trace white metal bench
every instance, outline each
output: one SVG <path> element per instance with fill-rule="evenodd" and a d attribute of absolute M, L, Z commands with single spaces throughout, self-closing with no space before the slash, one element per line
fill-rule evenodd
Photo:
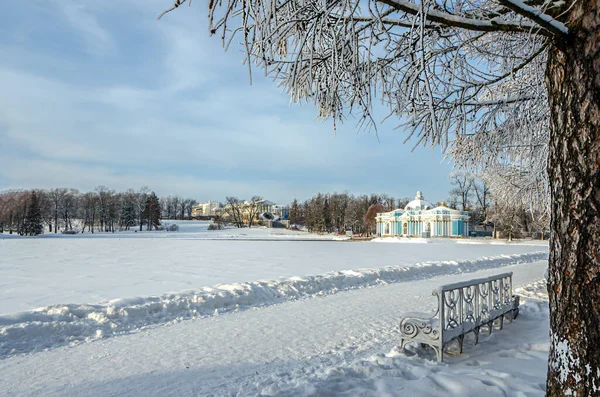
<path fill-rule="evenodd" d="M 445 285 L 433 291 L 433 295 L 438 297 L 438 307 L 436 313 L 431 316 L 420 313 L 403 313 L 400 323 L 400 347 L 404 348 L 405 344 L 415 342 L 429 345 L 435 350 L 438 362 L 443 360 L 444 350 L 453 341 L 458 341 L 458 353 L 462 354 L 464 336 L 473 331 L 476 345 L 479 339 L 479 331 L 482 326 L 487 326 L 490 335 L 495 321 L 502 330 L 505 315 L 510 322 L 518 316 L 519 297 L 512 294 L 512 272 L 489 277 Z"/>

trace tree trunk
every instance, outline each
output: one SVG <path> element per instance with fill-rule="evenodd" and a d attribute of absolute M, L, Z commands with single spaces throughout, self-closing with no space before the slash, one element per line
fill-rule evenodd
<path fill-rule="evenodd" d="M 550 353 L 548 369 L 547 396 L 600 396 L 600 24 L 600 0 L 583 0 L 572 4 L 568 16 L 569 38 L 550 51 L 546 76 L 551 114 L 550 156 L 548 165 L 552 198 L 551 203 L 552 209 L 548 289 L 550 301 Z"/>

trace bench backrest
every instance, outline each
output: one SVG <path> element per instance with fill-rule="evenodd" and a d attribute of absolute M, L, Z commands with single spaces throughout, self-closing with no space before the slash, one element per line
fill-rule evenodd
<path fill-rule="evenodd" d="M 504 313 L 512 307 L 512 272 L 509 272 L 485 278 L 475 279 L 442 286 L 432 293 L 438 297 L 438 307 L 441 331 L 462 327 L 467 323 L 473 326 L 478 326 L 486 323 Z"/>

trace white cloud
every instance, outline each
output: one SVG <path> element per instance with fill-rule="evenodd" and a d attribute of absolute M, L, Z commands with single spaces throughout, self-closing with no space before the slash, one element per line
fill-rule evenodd
<path fill-rule="evenodd" d="M 105 29 L 101 27 L 97 20 L 88 10 L 87 6 L 83 3 L 75 3 L 67 1 L 61 1 L 57 3 L 60 7 L 66 20 L 70 23 L 72 27 L 79 31 L 83 38 L 86 42 L 88 51 L 94 55 L 104 55 L 114 49 L 114 42 L 110 35 Z"/>
<path fill-rule="evenodd" d="M 37 188 L 48 189 L 58 187 L 75 187 L 82 191 L 92 191 L 97 185 L 104 185 L 122 192 L 129 188 L 138 189 L 143 186 L 148 186 L 159 195 L 177 194 L 201 200 L 223 200 L 225 196 L 235 195 L 243 198 L 260 195 L 280 203 L 288 203 L 294 196 L 302 200 L 319 191 L 347 191 L 348 186 L 341 184 L 327 184 L 310 182 L 299 183 L 278 179 L 263 178 L 259 181 L 239 180 L 224 177 L 214 170 L 208 175 L 178 174 L 155 172 L 142 170 L 122 174 L 109 167 L 92 165 L 84 165 L 52 160 L 35 160 L 9 156 L 3 156 L 0 160 L 0 176 L 19 181 L 15 184 L 4 186 L 0 190 L 15 188 Z"/>
<path fill-rule="evenodd" d="M 47 70 L 0 67 L 0 114 L 3 145 L 11 155 L 0 158 L 0 174 L 14 187 L 46 187 L 69 186 L 87 190 L 101 184 L 117 189 L 149 185 L 162 194 L 188 194 L 200 199 L 218 199 L 228 195 L 244 196 L 258 194 L 280 201 L 306 197 L 318 191 L 348 190 L 358 193 L 376 191 L 399 195 L 412 195 L 416 178 L 426 178 L 440 158 L 407 154 L 411 147 L 399 145 L 402 139 L 397 133 L 381 133 L 382 144 L 377 144 L 374 135 L 355 135 L 352 124 L 341 127 L 335 136 L 330 124 L 316 122 L 313 108 L 288 107 L 288 98 L 271 82 L 257 74 L 254 85 L 249 87 L 245 68 L 239 64 L 240 52 L 223 53 L 217 38 L 209 39 L 201 18 L 200 7 L 186 9 L 156 23 L 154 10 L 162 0 L 143 8 L 138 2 L 91 3 L 83 7 L 61 0 L 66 15 L 98 57 L 94 64 L 102 67 L 104 53 L 119 46 L 111 37 L 136 33 L 151 52 L 140 67 L 154 78 L 150 82 L 136 75 L 123 79 L 113 64 L 115 78 L 96 79 L 89 65 L 70 59 L 57 62 L 88 74 L 88 79 L 75 81 Z M 135 23 L 130 26 L 101 26 L 94 15 L 131 12 L 136 9 Z M 10 48 L 13 56 L 29 57 L 32 49 L 0 42 L 0 46 Z M 127 48 L 118 48 L 123 66 L 138 62 L 127 55 Z M 429 184 L 439 187 L 449 169 L 446 165 Z"/>

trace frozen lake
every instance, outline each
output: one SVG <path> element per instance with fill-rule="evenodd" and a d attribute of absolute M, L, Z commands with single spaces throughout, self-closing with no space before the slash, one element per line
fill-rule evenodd
<path fill-rule="evenodd" d="M 174 233 L 158 232 L 69 235 L 47 235 L 40 238 L 21 238 L 0 236 L 0 315 L 56 304 L 100 302 L 117 298 L 156 295 L 225 283 L 235 283 L 288 276 L 303 276 L 324 274 L 331 271 L 392 266 L 408 266 L 420 262 L 433 261 L 468 260 L 489 256 L 547 251 L 547 245 L 525 244 L 464 244 L 472 241 L 433 240 L 428 244 L 407 243 L 393 244 L 362 242 L 332 241 L 333 236 L 319 236 L 306 233 L 257 228 L 207 232 L 207 222 L 178 222 L 181 231 Z"/>

